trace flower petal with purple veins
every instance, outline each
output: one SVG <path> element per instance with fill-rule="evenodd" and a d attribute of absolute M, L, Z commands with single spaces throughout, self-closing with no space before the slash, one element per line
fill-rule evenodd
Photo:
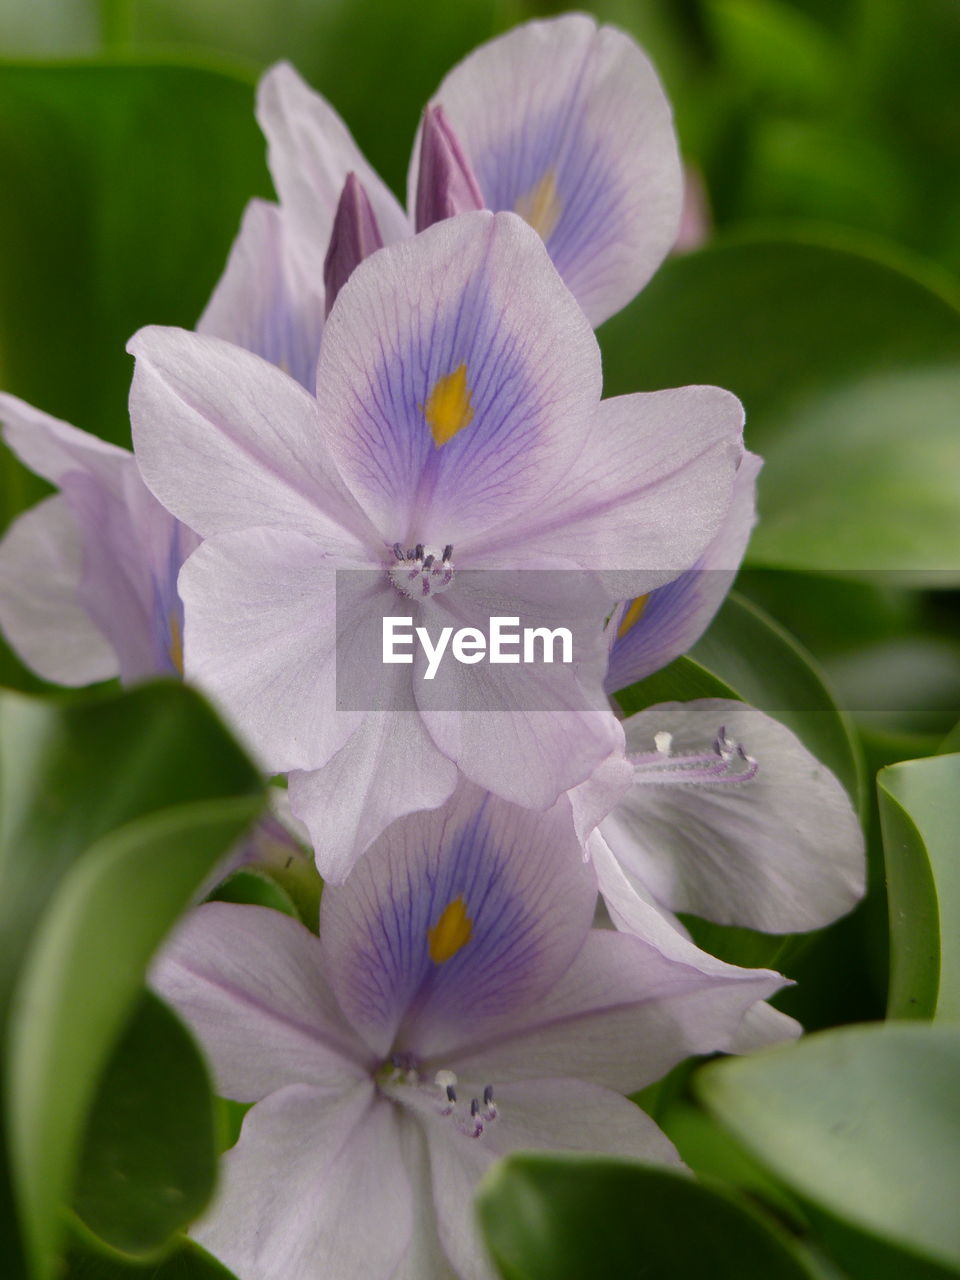
<path fill-rule="evenodd" d="M 442 809 L 401 819 L 377 842 L 343 885 L 326 887 L 321 912 L 321 928 L 330 979 L 348 1017 L 374 1048 L 411 1052 L 419 1059 L 439 1052 L 468 1027 L 478 1030 L 531 1002 L 548 989 L 575 955 L 592 920 L 596 894 L 595 878 L 582 859 L 569 817 L 562 809 L 546 815 L 519 809 L 465 784 Z"/>
<path fill-rule="evenodd" d="M 649 60 L 628 36 L 578 13 L 550 20 L 528 23 L 475 50 L 448 74 L 432 99 L 443 108 L 471 163 L 488 208 L 518 212 L 542 235 L 556 267 L 595 327 L 620 309 L 640 290 L 675 243 L 681 215 L 683 179 L 669 105 Z M 414 208 L 420 145 L 415 148 L 408 181 L 409 207 Z"/>
<path fill-rule="evenodd" d="M 746 452 L 736 473 L 731 506 L 720 530 L 700 558 L 697 565 L 667 585 L 624 604 L 613 616 L 609 625 L 611 648 L 606 687 L 611 694 L 641 680 L 687 652 L 706 630 L 723 601 L 737 573 L 755 521 L 756 478 L 762 464 L 758 457 Z"/>
<path fill-rule="evenodd" d="M 460 548 L 462 541 L 538 503 L 575 460 L 600 394 L 600 358 L 591 329 L 528 229 L 515 217 L 475 213 L 437 224 L 421 235 L 367 260 L 353 273 L 327 323 L 318 368 L 318 404 L 328 447 L 348 485 L 389 545 Z"/>

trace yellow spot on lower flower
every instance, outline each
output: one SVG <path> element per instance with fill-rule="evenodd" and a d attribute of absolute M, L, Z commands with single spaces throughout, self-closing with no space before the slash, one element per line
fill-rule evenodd
<path fill-rule="evenodd" d="M 169 620 L 169 652 L 170 658 L 178 674 L 182 677 L 184 673 L 183 639 L 180 621 L 176 613 L 171 613 Z"/>
<path fill-rule="evenodd" d="M 442 964 L 449 960 L 469 942 L 472 936 L 472 920 L 467 914 L 467 903 L 461 895 L 450 902 L 444 910 L 436 924 L 428 930 L 429 954 L 434 964 Z"/>
<path fill-rule="evenodd" d="M 562 206 L 557 190 L 555 171 L 551 167 L 529 191 L 519 197 L 513 209 L 546 241 L 556 226 L 562 211 Z"/>
<path fill-rule="evenodd" d="M 633 600 L 625 612 L 618 629 L 617 638 L 621 638 L 633 627 L 643 614 L 648 600 L 648 595 L 643 595 Z"/>
<path fill-rule="evenodd" d="M 467 377 L 467 368 L 465 362 L 451 373 L 438 379 L 422 409 L 437 448 L 444 445 L 473 420 L 474 414 Z"/>

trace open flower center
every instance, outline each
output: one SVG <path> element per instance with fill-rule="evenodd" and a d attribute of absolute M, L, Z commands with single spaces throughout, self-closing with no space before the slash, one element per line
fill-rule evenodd
<path fill-rule="evenodd" d="M 420 1065 L 410 1054 L 394 1054 L 377 1072 L 375 1078 L 381 1092 L 395 1101 L 408 1106 L 417 1111 L 432 1111 L 449 1120 L 457 1132 L 466 1137 L 475 1139 L 481 1137 L 487 1127 L 499 1118 L 499 1112 L 494 1096 L 493 1086 L 487 1083 L 477 1096 L 467 1096 L 470 1091 L 461 1092 L 456 1073 L 443 1069 L 436 1071 L 431 1081 L 422 1077 Z"/>
<path fill-rule="evenodd" d="M 414 600 L 421 600 L 446 591 L 454 581 L 453 548 L 449 543 L 441 550 L 427 548 L 422 544 L 417 544 L 414 548 L 405 550 L 400 543 L 395 543 L 392 549 L 396 561 L 387 568 L 388 577 L 399 593 L 405 597 Z"/>

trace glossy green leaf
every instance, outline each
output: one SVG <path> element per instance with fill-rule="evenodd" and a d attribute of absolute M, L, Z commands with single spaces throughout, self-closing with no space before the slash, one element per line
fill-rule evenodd
<path fill-rule="evenodd" d="M 782 409 L 777 434 L 762 446 L 766 464 L 761 485 L 760 519 L 749 551 L 751 563 L 779 567 L 861 572 L 890 571 L 910 574 L 918 584 L 942 587 L 960 584 L 960 455 L 957 406 L 960 401 L 960 364 L 864 376 L 850 384 Z"/>
<path fill-rule="evenodd" d="M 205 1209 L 216 1174 L 216 1138 L 213 1099 L 207 1069 L 195 1043 L 176 1015 L 151 993 L 144 993 L 99 1081 L 96 1098 L 88 1115 L 73 1198 L 74 1209 L 87 1226 L 100 1238 L 126 1254 L 149 1255 L 165 1247 L 177 1231 L 183 1229 Z"/>
<path fill-rule="evenodd" d="M 154 947 L 261 803 L 256 772 L 199 696 L 173 681 L 86 703 L 61 706 L 3 694 L 0 704 L 0 1028 L 4 1038 L 4 1106 L 14 1183 L 26 1242 L 37 1277 L 48 1275 L 59 1233 L 59 1204 L 68 1194 L 86 1113 L 100 1072 L 140 992 L 144 969 Z"/>
<path fill-rule="evenodd" d="M 89 702 L 62 705 L 0 692 L 0 1030 L 11 988 L 32 930 L 55 895 L 60 880 L 86 848 L 115 828 L 173 805 L 259 792 L 259 775 L 204 701 L 187 687 L 172 682 L 149 685 Z"/>
<path fill-rule="evenodd" d="M 607 395 L 693 383 L 714 383 L 736 392 L 746 405 L 748 445 L 767 459 L 759 483 L 761 519 L 749 553 L 751 564 L 834 571 L 908 570 L 939 585 L 960 580 L 960 452 L 956 447 L 957 364 L 960 360 L 960 312 L 952 295 L 896 266 L 826 241 L 729 241 L 667 263 L 634 303 L 605 326 L 601 334 Z"/>
<path fill-rule="evenodd" d="M 149 958 L 200 885 L 255 815 L 260 798 L 241 797 L 182 806 L 137 820 L 102 838 L 67 872 L 30 948 L 11 1017 L 8 1085 L 11 1153 L 21 1192 L 25 1226 L 40 1262 L 39 1275 L 55 1241 L 58 1203 L 68 1190 L 83 1122 L 100 1070 L 139 992 Z"/>
<path fill-rule="evenodd" d="M 599 1276 L 641 1276 L 646 1280 L 742 1280 L 745 1275 L 763 1276 L 765 1280 L 808 1280 L 813 1275 L 783 1232 L 721 1186 L 707 1186 L 677 1172 L 622 1160 L 539 1154 L 512 1155 L 494 1167 L 481 1186 L 477 1206 L 487 1242 L 504 1280 L 593 1280 Z"/>
<path fill-rule="evenodd" d="M 862 1276 L 934 1274 L 929 1268 L 960 1268 L 960 1220 L 955 1209 L 960 1199 L 960 1026 L 891 1024 L 845 1028 L 814 1035 L 792 1045 L 707 1065 L 696 1078 L 697 1091 L 710 1111 L 792 1192 L 849 1228 L 830 1240 L 840 1262 Z M 867 1253 L 884 1260 L 885 1271 L 863 1269 L 857 1236 L 868 1238 Z M 899 1272 L 885 1270 L 899 1264 Z"/>
<path fill-rule="evenodd" d="M 196 66 L 110 64 L 0 65 L 0 169 L 9 198 L 0 201 L 0 239 L 7 247 L 0 272 L 0 385 L 47 411 L 121 444 L 129 441 L 126 403 L 132 369 L 124 344 L 137 328 L 148 323 L 194 325 L 219 275 L 247 199 L 270 192 L 263 141 L 253 118 L 253 81 Z M 6 497 L 6 516 L 36 497 L 40 486 L 11 464 Z"/>
<path fill-rule="evenodd" d="M 947 754 L 895 764 L 882 770 L 877 779 L 886 870 L 890 925 L 890 982 L 888 1012 L 891 1017 L 960 1019 L 960 861 L 957 856 L 960 829 L 960 754 Z"/>
<path fill-rule="evenodd" d="M 101 1243 L 83 1231 L 81 1224 L 76 1224 L 74 1231 L 74 1238 L 62 1264 L 61 1280 L 138 1280 L 195 1280 L 236 1280 L 233 1274 L 198 1245 L 185 1239 L 176 1250 L 161 1260 L 139 1264 L 105 1249 Z"/>

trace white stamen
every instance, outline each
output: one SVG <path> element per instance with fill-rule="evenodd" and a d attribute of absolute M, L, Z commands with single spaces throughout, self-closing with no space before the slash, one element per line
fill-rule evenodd
<path fill-rule="evenodd" d="M 659 731 L 654 736 L 654 742 L 656 751 L 663 755 L 669 755 L 672 747 L 673 735 L 667 731 Z"/>

